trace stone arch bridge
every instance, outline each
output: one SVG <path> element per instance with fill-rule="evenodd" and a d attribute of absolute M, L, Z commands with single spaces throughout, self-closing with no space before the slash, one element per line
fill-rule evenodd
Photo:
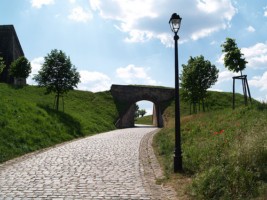
<path fill-rule="evenodd" d="M 119 118 L 116 123 L 116 128 L 123 128 L 134 127 L 135 103 L 139 101 L 146 100 L 151 102 L 154 104 L 153 111 L 153 126 L 163 127 L 164 125 L 163 119 L 162 115 L 164 111 L 174 97 L 174 89 L 162 87 L 150 86 L 143 86 L 127 85 L 129 86 L 121 85 L 111 85 L 111 93 L 115 101 L 117 108 L 119 112 Z"/>

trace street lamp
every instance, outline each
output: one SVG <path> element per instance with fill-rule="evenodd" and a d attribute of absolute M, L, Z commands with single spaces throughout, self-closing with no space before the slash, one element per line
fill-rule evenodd
<path fill-rule="evenodd" d="M 180 18 L 180 16 L 175 13 L 173 13 L 169 21 L 170 26 L 172 31 L 174 32 L 175 50 L 175 142 L 174 161 L 174 172 L 177 172 L 182 171 L 182 159 L 181 140 L 180 121 L 180 107 L 179 88 L 179 78 L 178 73 L 179 75 L 178 62 L 178 41 L 179 37 L 177 33 L 179 31 L 182 18 Z"/>

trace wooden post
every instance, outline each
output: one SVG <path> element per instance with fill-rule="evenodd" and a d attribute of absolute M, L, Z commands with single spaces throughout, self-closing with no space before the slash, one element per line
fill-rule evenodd
<path fill-rule="evenodd" d="M 235 109 L 235 77 L 233 77 L 233 109 Z"/>

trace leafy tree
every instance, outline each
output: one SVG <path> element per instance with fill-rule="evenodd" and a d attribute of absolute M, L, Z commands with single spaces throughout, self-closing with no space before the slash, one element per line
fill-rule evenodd
<path fill-rule="evenodd" d="M 80 81 L 80 76 L 75 67 L 71 62 L 69 56 L 68 58 L 64 52 L 60 50 L 54 49 L 44 58 L 44 64 L 43 64 L 41 69 L 38 73 L 38 74 L 34 76 L 34 80 L 37 81 L 38 85 L 46 87 L 47 94 L 52 93 L 56 93 L 56 110 L 60 109 L 59 108 L 59 98 L 61 97 L 70 90 L 73 90 L 77 85 Z"/>
<path fill-rule="evenodd" d="M 0 59 L 0 74 L 1 74 L 3 70 L 6 66 L 3 58 L 1 56 Z"/>
<path fill-rule="evenodd" d="M 136 103 L 135 106 L 135 118 L 138 118 L 140 114 L 139 113 L 139 107 Z"/>
<path fill-rule="evenodd" d="M 142 109 L 140 110 L 139 111 L 139 116 L 140 114 L 142 118 L 146 113 L 146 110 Z"/>
<path fill-rule="evenodd" d="M 230 38 L 226 38 L 226 41 L 220 46 L 224 49 L 221 51 L 225 53 L 224 62 L 225 67 L 229 68 L 227 69 L 234 72 L 241 72 L 241 76 L 242 75 L 242 71 L 246 68 L 246 64 L 247 62 L 244 57 L 243 59 L 242 56 L 245 54 L 242 54 L 240 49 L 237 46 L 235 39 Z"/>
<path fill-rule="evenodd" d="M 12 62 L 10 66 L 9 73 L 12 76 L 19 79 L 26 79 L 28 77 L 31 72 L 31 65 L 27 58 L 26 58 L 23 56 L 20 57 Z"/>
<path fill-rule="evenodd" d="M 203 111 L 205 111 L 205 106 L 204 101 L 207 96 L 207 89 L 209 88 L 216 83 L 218 76 L 218 74 L 219 70 L 215 67 L 217 66 L 211 64 L 210 61 L 204 59 L 204 56 L 200 56 L 194 57 L 190 57 L 187 64 L 182 65 L 183 67 L 181 78 L 182 96 L 183 97 L 185 101 L 189 101 L 190 103 L 190 107 L 191 109 L 191 104 L 193 104 L 194 112 L 196 112 L 196 107 L 197 103 L 198 103 L 200 107 L 200 102 L 202 102 Z"/>

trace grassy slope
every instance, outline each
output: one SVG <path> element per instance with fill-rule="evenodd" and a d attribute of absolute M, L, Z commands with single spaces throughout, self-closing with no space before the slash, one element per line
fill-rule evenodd
<path fill-rule="evenodd" d="M 54 95 L 44 95 L 45 89 L 32 86 L 28 86 L 20 89 L 16 89 L 6 84 L 0 84 L 0 159 L 0 163 L 7 160 L 35 150 L 50 146 L 79 137 L 90 135 L 101 132 L 115 129 L 114 123 L 118 116 L 115 104 L 111 95 L 109 92 L 94 93 L 82 91 L 71 91 L 64 97 L 65 105 L 65 112 L 56 112 L 51 108 L 53 107 Z"/>
<path fill-rule="evenodd" d="M 138 124 L 151 125 L 153 124 L 152 119 L 152 115 L 147 115 L 149 116 L 140 117 L 135 120 L 135 124 Z"/>
<path fill-rule="evenodd" d="M 267 123 L 266 125 L 267 114 L 267 110 L 259 111 L 260 110 L 241 107 L 233 111 L 231 108 L 231 94 L 212 92 L 210 99 L 210 110 L 216 111 L 187 116 L 183 112 L 181 132 L 182 136 L 183 164 L 185 173 L 181 175 L 173 174 L 174 125 L 174 103 L 163 113 L 167 116 L 166 126 L 160 133 L 156 135 L 154 142 L 154 146 L 168 178 L 166 182 L 173 185 L 180 194 L 179 198 L 184 198 L 183 195 L 198 199 L 249 199 L 259 195 L 264 196 L 262 190 L 266 191 L 267 175 L 267 150 L 266 146 L 267 140 Z M 240 95 L 237 101 L 239 106 L 243 100 Z M 220 110 L 221 106 L 227 109 Z"/>

